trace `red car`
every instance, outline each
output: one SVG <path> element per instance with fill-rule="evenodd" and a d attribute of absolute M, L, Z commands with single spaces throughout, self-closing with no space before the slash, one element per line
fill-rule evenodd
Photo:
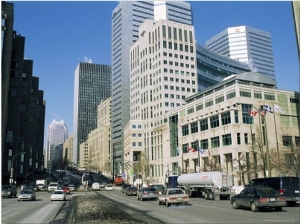
<path fill-rule="evenodd" d="M 61 190 L 63 190 L 65 194 L 70 194 L 70 190 L 68 186 L 63 186 L 62 185 Z"/>

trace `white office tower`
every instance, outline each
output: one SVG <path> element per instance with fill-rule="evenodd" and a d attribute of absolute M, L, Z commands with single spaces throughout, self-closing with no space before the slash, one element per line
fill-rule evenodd
<path fill-rule="evenodd" d="M 273 54 L 271 36 L 271 34 L 267 32 L 247 26 L 240 26 L 228 28 L 206 41 L 206 48 L 217 53 L 231 58 L 241 62 L 247 63 L 253 72 L 259 72 L 268 76 L 275 79 L 275 74 Z"/>
<path fill-rule="evenodd" d="M 114 154 L 111 157 L 115 164 L 115 174 L 120 174 L 123 161 L 123 139 L 124 135 L 123 130 L 125 126 L 130 120 L 130 62 L 130 46 L 139 39 L 139 26 L 147 19 L 154 19 L 154 2 L 134 1 L 121 1 L 112 13 L 111 55 L 112 55 L 111 61 L 112 69 L 112 114 L 112 145 Z M 168 7 L 168 13 L 172 13 L 172 17 L 168 17 L 170 20 L 181 16 L 178 9 L 181 8 L 182 2 L 172 2 L 172 7 Z M 188 19 L 187 16 L 183 16 L 185 21 L 190 24 L 193 18 Z M 186 2 L 186 8 L 189 8 L 189 4 Z M 172 11 L 171 8 L 175 8 Z"/>
<path fill-rule="evenodd" d="M 194 27 L 189 25 L 163 20 L 156 21 L 148 20 L 140 27 L 139 40 L 131 47 L 130 58 L 131 75 L 130 79 L 131 101 L 130 108 L 131 120 L 142 120 L 149 123 L 148 127 L 152 127 L 151 123 L 156 119 L 160 118 L 165 113 L 185 103 L 184 99 L 189 96 L 198 92 L 197 81 L 196 50 L 196 45 L 194 35 Z"/>
<path fill-rule="evenodd" d="M 160 20 L 160 19 L 173 21 L 189 25 L 193 25 L 192 12 L 190 4 L 186 2 L 176 1 L 177 2 L 158 1 L 154 1 L 154 20 Z"/>
<path fill-rule="evenodd" d="M 51 169 L 50 168 L 52 167 L 48 167 L 49 166 L 51 166 L 51 162 L 53 158 L 55 148 L 59 145 L 64 143 L 65 141 L 68 137 L 68 130 L 67 126 L 63 120 L 58 121 L 54 119 L 53 120 L 48 126 L 47 135 L 47 154 L 45 160 L 48 161 L 47 164 L 47 168 Z"/>

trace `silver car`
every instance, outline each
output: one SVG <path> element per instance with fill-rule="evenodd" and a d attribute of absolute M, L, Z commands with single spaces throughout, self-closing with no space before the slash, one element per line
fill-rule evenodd
<path fill-rule="evenodd" d="M 163 190 L 161 194 L 159 194 L 158 199 L 158 205 L 165 204 L 167 207 L 171 205 L 172 204 L 181 204 L 186 205 L 190 200 L 189 195 L 185 193 L 182 189 L 178 188 L 171 188 Z"/>
<path fill-rule="evenodd" d="M 156 200 L 158 196 L 158 193 L 156 189 L 151 187 L 142 187 L 141 189 L 137 191 L 137 200 L 141 200 L 142 201 L 147 199 L 152 200 Z"/>
<path fill-rule="evenodd" d="M 34 190 L 32 189 L 24 189 L 22 190 L 21 190 L 18 196 L 18 201 L 24 200 L 28 200 L 35 201 L 36 199 L 36 194 Z"/>

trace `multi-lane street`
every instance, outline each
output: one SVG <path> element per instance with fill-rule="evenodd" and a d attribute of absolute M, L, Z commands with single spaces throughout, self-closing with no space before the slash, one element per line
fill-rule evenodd
<path fill-rule="evenodd" d="M 2 223 L 49 223 L 53 221 L 58 213 L 61 207 L 69 203 L 75 195 L 100 194 L 112 200 L 116 201 L 120 204 L 122 209 L 136 218 L 147 223 L 234 223 L 254 223 L 267 224 L 280 223 L 289 224 L 299 223 L 299 204 L 294 207 L 284 207 L 282 212 L 270 211 L 254 212 L 244 209 L 240 209 L 234 210 L 231 206 L 229 200 L 213 201 L 206 200 L 203 198 L 191 198 L 190 203 L 186 206 L 175 206 L 167 207 L 163 205 L 158 205 L 158 201 L 138 201 L 135 196 L 126 196 L 116 189 L 113 191 L 99 191 L 86 193 L 84 192 L 74 192 L 67 196 L 67 201 L 64 202 L 60 201 L 50 202 L 50 195 L 46 192 L 37 192 L 37 201 L 17 201 L 17 198 L 2 199 Z"/>

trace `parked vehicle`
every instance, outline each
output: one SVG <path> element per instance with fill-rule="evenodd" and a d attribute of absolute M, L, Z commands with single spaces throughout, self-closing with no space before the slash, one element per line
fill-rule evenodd
<path fill-rule="evenodd" d="M 65 201 L 66 199 L 66 195 L 64 191 L 62 190 L 55 190 L 51 195 L 50 200 L 53 201 L 60 200 Z"/>
<path fill-rule="evenodd" d="M 282 211 L 282 207 L 286 205 L 286 200 L 284 196 L 280 194 L 273 189 L 269 187 L 246 187 L 241 193 L 233 196 L 230 200 L 231 203 L 233 208 L 236 209 L 240 207 L 251 208 L 251 212 L 256 212 L 263 208 L 275 208 L 276 211 Z"/>
<path fill-rule="evenodd" d="M 161 194 L 158 195 L 158 205 L 165 204 L 167 207 L 171 205 L 172 204 L 182 204 L 186 205 L 190 200 L 189 195 L 185 193 L 182 189 L 178 188 L 170 188 L 163 190 Z"/>
<path fill-rule="evenodd" d="M 10 198 L 18 196 L 17 195 L 17 187 L 14 185 L 2 185 L 2 198 L 8 197 L 6 198 L 10 197 Z"/>
<path fill-rule="evenodd" d="M 68 186 L 63 186 L 59 189 L 63 190 L 65 194 L 70 194 L 70 190 Z"/>
<path fill-rule="evenodd" d="M 214 172 L 205 172 L 185 174 L 180 175 L 177 180 L 178 184 L 178 187 L 182 188 L 188 192 L 190 196 L 196 196 L 203 195 L 206 200 L 213 200 L 217 195 L 226 199 L 228 199 L 230 195 L 230 191 L 229 189 L 232 185 L 232 176 L 227 172 L 216 171 Z"/>
<path fill-rule="evenodd" d="M 300 178 L 296 177 L 270 177 L 266 178 L 262 178 L 252 179 L 249 183 L 248 187 L 261 186 L 267 186 L 272 188 L 279 193 L 285 196 L 287 204 L 287 206 L 295 206 L 296 202 L 299 202 L 299 184 Z"/>
<path fill-rule="evenodd" d="M 21 190 L 18 196 L 18 201 L 25 200 L 29 200 L 33 201 L 36 200 L 36 194 L 34 190 L 32 189 L 24 189 L 22 190 Z"/>
<path fill-rule="evenodd" d="M 141 189 L 137 191 L 137 200 L 141 200 L 142 201 L 146 199 L 151 199 L 149 200 L 153 199 L 156 200 L 158 196 L 158 193 L 156 189 L 151 187 L 142 187 Z"/>
<path fill-rule="evenodd" d="M 124 183 L 124 181 L 122 177 L 120 176 L 116 177 L 113 181 L 114 185 L 119 186 L 123 185 Z"/>
<path fill-rule="evenodd" d="M 98 182 L 94 182 L 92 185 L 92 189 L 93 191 L 97 191 L 100 190 L 100 184 Z"/>
<path fill-rule="evenodd" d="M 137 193 L 138 189 L 136 187 L 132 187 L 130 186 L 126 188 L 124 193 L 126 196 L 137 195 Z"/>
<path fill-rule="evenodd" d="M 113 191 L 113 186 L 111 184 L 108 184 L 105 186 L 105 190 L 108 191 Z"/>
<path fill-rule="evenodd" d="M 58 189 L 58 182 L 50 182 L 48 186 L 48 191 L 47 189 L 48 193 L 53 192 Z"/>

